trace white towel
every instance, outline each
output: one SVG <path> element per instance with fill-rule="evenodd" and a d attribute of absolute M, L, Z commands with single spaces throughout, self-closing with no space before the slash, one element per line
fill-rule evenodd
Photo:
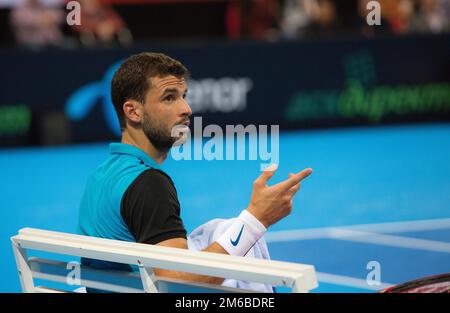
<path fill-rule="evenodd" d="M 190 233 L 188 237 L 188 249 L 198 251 L 205 249 L 215 242 L 217 238 L 223 234 L 230 226 L 234 222 L 235 218 L 231 219 L 214 219 L 200 226 Z M 256 292 L 262 292 L 273 293 L 274 291 L 272 286 L 259 283 L 250 282 L 231 279 L 225 279 L 221 286 L 225 286 L 250 290 Z M 258 240 L 245 256 L 246 257 L 260 259 L 266 259 L 271 260 L 265 239 L 263 237 Z"/>

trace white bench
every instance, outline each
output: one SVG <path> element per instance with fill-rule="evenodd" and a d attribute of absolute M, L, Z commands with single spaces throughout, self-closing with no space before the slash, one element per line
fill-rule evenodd
<path fill-rule="evenodd" d="M 64 290 L 50 288 L 43 286 L 35 286 L 34 279 L 63 283 L 67 283 L 68 269 L 69 263 L 50 259 L 45 259 L 28 256 L 30 250 L 120 263 L 138 266 L 140 272 L 127 272 L 111 270 L 97 270 L 80 265 L 80 285 L 113 292 L 246 292 L 246 290 L 199 283 L 195 283 L 156 277 L 151 268 L 158 268 L 233 279 L 279 286 L 290 287 L 292 292 L 306 292 L 317 287 L 317 280 L 314 267 L 309 265 L 268 260 L 262 260 L 219 254 L 128 242 L 50 231 L 28 228 L 19 230 L 19 234 L 11 238 L 19 276 L 23 292 L 64 292 Z"/>

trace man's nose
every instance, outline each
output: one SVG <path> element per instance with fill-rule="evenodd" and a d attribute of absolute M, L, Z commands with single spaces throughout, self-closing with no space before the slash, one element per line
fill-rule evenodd
<path fill-rule="evenodd" d="M 183 99 L 183 109 L 182 114 L 183 116 L 187 116 L 188 117 L 192 115 L 192 110 L 191 108 L 185 99 Z"/>

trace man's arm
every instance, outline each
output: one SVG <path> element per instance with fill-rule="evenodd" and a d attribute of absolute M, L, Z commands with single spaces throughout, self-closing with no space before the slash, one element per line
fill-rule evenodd
<path fill-rule="evenodd" d="M 267 182 L 273 175 L 277 167 L 265 171 L 255 180 L 252 194 L 249 206 L 247 210 L 261 222 L 266 228 L 288 215 L 292 209 L 292 201 L 294 196 L 299 189 L 301 180 L 307 177 L 312 173 L 312 169 L 306 169 L 296 174 L 290 174 L 288 179 L 274 186 L 267 186 Z M 160 269 L 154 269 L 156 275 L 159 276 L 212 284 L 221 284 L 225 278 L 214 277 L 175 271 Z M 174 238 L 157 243 L 157 245 L 176 248 L 187 249 L 187 240 L 184 238 Z M 229 254 L 219 243 L 215 242 L 203 251 L 208 252 L 224 254 Z"/>
<path fill-rule="evenodd" d="M 180 272 L 176 271 L 160 269 L 155 268 L 154 271 L 157 276 L 172 278 L 188 281 L 199 282 L 211 284 L 216 284 L 221 285 L 225 278 L 214 277 L 210 276 L 206 276 L 184 272 Z M 175 248 L 188 249 L 187 240 L 184 238 L 176 238 L 172 239 L 166 240 L 155 245 Z M 211 245 L 202 251 L 208 252 L 224 254 L 228 254 L 222 246 L 221 246 L 216 242 Z"/>

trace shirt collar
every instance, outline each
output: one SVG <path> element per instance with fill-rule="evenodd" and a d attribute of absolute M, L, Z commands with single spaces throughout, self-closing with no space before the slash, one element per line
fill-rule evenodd
<path fill-rule="evenodd" d="M 110 149 L 110 153 L 113 154 L 125 154 L 133 156 L 141 160 L 145 165 L 156 168 L 159 168 L 159 166 L 155 160 L 154 160 L 144 152 L 144 151 L 137 147 L 129 144 L 117 143 L 112 143 L 109 145 Z"/>

